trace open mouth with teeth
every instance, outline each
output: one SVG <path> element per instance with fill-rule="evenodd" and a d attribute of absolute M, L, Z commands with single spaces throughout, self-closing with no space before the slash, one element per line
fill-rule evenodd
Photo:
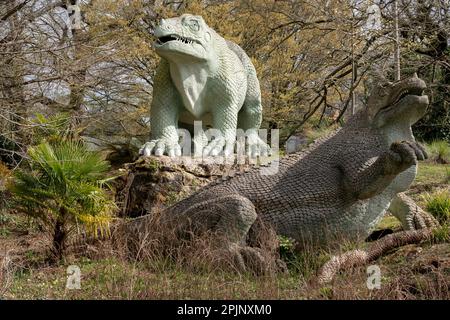
<path fill-rule="evenodd" d="M 403 90 L 398 94 L 396 98 L 393 102 L 392 105 L 394 105 L 401 101 L 401 100 L 409 95 L 422 96 L 424 91 L 424 88 L 415 87 L 417 88 L 412 88 Z"/>
<path fill-rule="evenodd" d="M 166 35 L 168 36 L 159 37 L 156 42 L 159 45 L 167 44 L 166 43 L 175 41 L 183 43 L 188 44 L 198 43 L 198 41 L 183 37 L 176 35 Z"/>
<path fill-rule="evenodd" d="M 393 102 L 389 104 L 380 110 L 381 111 L 385 111 L 400 103 L 403 99 L 410 95 L 417 96 L 423 96 L 423 95 L 425 88 L 417 86 L 418 87 L 414 87 L 400 91 L 392 101 Z"/>

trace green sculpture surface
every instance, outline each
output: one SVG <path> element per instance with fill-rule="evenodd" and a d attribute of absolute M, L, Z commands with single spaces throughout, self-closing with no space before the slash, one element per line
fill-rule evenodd
<path fill-rule="evenodd" d="M 243 129 L 247 134 L 248 152 L 251 156 L 266 155 L 269 151 L 267 144 L 257 135 L 262 119 L 261 92 L 255 69 L 249 57 L 238 45 L 223 38 L 206 25 L 202 17 L 187 14 L 180 17 L 162 20 L 155 30 L 156 42 L 154 47 L 161 60 L 154 81 L 153 99 L 151 109 L 151 140 L 143 145 L 140 151 L 143 156 L 158 155 L 180 156 L 182 152 L 177 131 L 179 122 L 191 124 L 196 120 L 201 120 L 210 125 L 220 134 L 206 144 L 204 134 L 194 138 L 194 144 L 199 143 L 201 153 L 205 156 L 229 155 L 234 153 L 237 128 Z"/>

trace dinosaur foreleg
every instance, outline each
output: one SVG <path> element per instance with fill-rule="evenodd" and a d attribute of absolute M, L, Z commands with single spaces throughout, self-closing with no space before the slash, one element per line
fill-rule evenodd
<path fill-rule="evenodd" d="M 182 105 L 178 94 L 170 78 L 168 68 L 168 63 L 162 60 L 156 75 L 154 83 L 154 95 L 151 108 L 151 140 L 143 145 L 140 150 L 141 155 L 148 156 L 153 153 L 158 156 L 166 154 L 172 157 L 181 155 L 181 148 L 178 142 L 179 139 L 177 130 L 178 124 L 178 118 Z"/>
<path fill-rule="evenodd" d="M 246 98 L 243 106 L 238 115 L 238 127 L 246 132 L 248 149 L 247 147 L 247 155 L 254 157 L 261 155 L 262 156 L 266 156 L 271 153 L 271 149 L 265 141 L 259 137 L 258 133 L 262 120 L 262 107 L 260 91 L 256 76 L 249 78 L 248 88 Z"/>
<path fill-rule="evenodd" d="M 346 191 L 361 200 L 372 197 L 384 191 L 389 184 L 396 178 L 398 174 L 404 171 L 410 167 L 417 164 L 417 160 L 423 160 L 425 157 L 422 151 L 411 142 L 405 141 L 393 143 L 388 151 L 380 155 L 372 164 L 361 170 L 355 170 L 355 168 L 346 168 L 344 175 L 344 187 Z"/>
<path fill-rule="evenodd" d="M 438 226 L 437 220 L 430 214 L 426 212 L 422 209 L 409 197 L 403 193 L 398 193 L 392 201 L 390 205 L 389 210 L 402 224 L 404 230 L 410 230 L 421 229 L 429 227 L 434 227 Z"/>
<path fill-rule="evenodd" d="M 270 154 L 271 150 L 266 141 L 263 140 L 259 135 L 258 129 L 261 123 L 261 117 L 262 107 L 260 101 L 254 100 L 256 101 L 247 101 L 239 113 L 238 128 L 244 130 L 247 140 L 247 155 L 253 158 L 260 156 L 266 156 Z"/>
<path fill-rule="evenodd" d="M 214 137 L 203 150 L 203 156 L 216 156 L 222 153 L 226 156 L 228 156 L 234 153 L 234 149 L 236 137 L 236 132 L 238 116 L 238 111 L 237 104 L 233 103 L 227 107 L 218 106 L 213 116 L 213 123 L 214 127 L 213 129 L 217 132 L 213 133 Z"/>

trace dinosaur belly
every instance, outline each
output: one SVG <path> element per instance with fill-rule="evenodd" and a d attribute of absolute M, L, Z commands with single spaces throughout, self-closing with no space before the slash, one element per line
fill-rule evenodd
<path fill-rule="evenodd" d="M 407 190 L 412 183 L 416 176 L 417 172 L 417 166 L 415 165 L 413 166 L 412 166 L 408 169 L 398 175 L 391 184 L 388 188 L 392 188 L 396 193 L 401 192 Z"/>
<path fill-rule="evenodd" d="M 388 209 L 392 200 L 397 193 L 407 190 L 416 176 L 417 166 L 412 166 L 397 176 L 394 180 L 382 193 L 367 200 L 359 201 L 351 206 L 344 215 L 346 217 L 345 221 L 342 225 L 346 226 L 347 230 L 353 230 L 356 232 L 364 234 L 368 234 L 372 228 L 374 228 L 382 218 Z"/>

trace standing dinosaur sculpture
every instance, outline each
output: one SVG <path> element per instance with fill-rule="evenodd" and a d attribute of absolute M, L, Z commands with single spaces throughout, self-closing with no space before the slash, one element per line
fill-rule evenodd
<path fill-rule="evenodd" d="M 417 161 L 427 158 L 425 150 L 415 140 L 410 126 L 424 115 L 428 105 L 428 97 L 422 93 L 426 88 L 424 81 L 415 76 L 398 82 L 379 85 L 371 94 L 364 109 L 350 118 L 346 124 L 330 136 L 312 145 L 308 150 L 287 156 L 280 160 L 278 173 L 274 175 L 262 175 L 260 169 L 256 168 L 210 184 L 203 189 L 163 211 L 161 220 L 181 226 L 215 230 L 226 238 L 224 246 L 236 255 L 239 266 L 245 269 L 246 256 L 259 257 L 258 250 L 247 245 L 252 241 L 248 236 L 254 234 L 257 218 L 272 226 L 278 234 L 301 241 L 326 240 L 326 231 L 335 234 L 343 234 L 350 237 L 366 236 L 389 209 L 402 223 L 405 230 L 425 228 L 436 225 L 435 220 L 404 194 L 416 176 Z M 143 216 L 128 223 L 131 232 L 144 233 L 151 222 L 151 217 Z"/>
<path fill-rule="evenodd" d="M 194 137 L 197 155 L 214 156 L 223 153 L 228 156 L 234 152 L 237 127 L 247 132 L 248 152 L 254 156 L 268 154 L 269 147 L 257 135 L 262 119 L 261 93 L 256 71 L 250 59 L 240 46 L 223 38 L 207 25 L 200 16 L 186 14 L 179 17 L 161 20 L 154 33 L 157 40 L 154 45 L 156 52 L 162 58 L 155 77 L 150 119 L 151 125 L 151 140 L 142 146 L 140 153 L 148 157 L 153 153 L 158 156 L 165 154 L 172 156 L 180 156 L 182 152 L 177 131 L 179 122 L 192 126 L 195 120 L 200 120 L 218 130 L 220 134 L 205 146 L 206 135 L 202 134 Z"/>

